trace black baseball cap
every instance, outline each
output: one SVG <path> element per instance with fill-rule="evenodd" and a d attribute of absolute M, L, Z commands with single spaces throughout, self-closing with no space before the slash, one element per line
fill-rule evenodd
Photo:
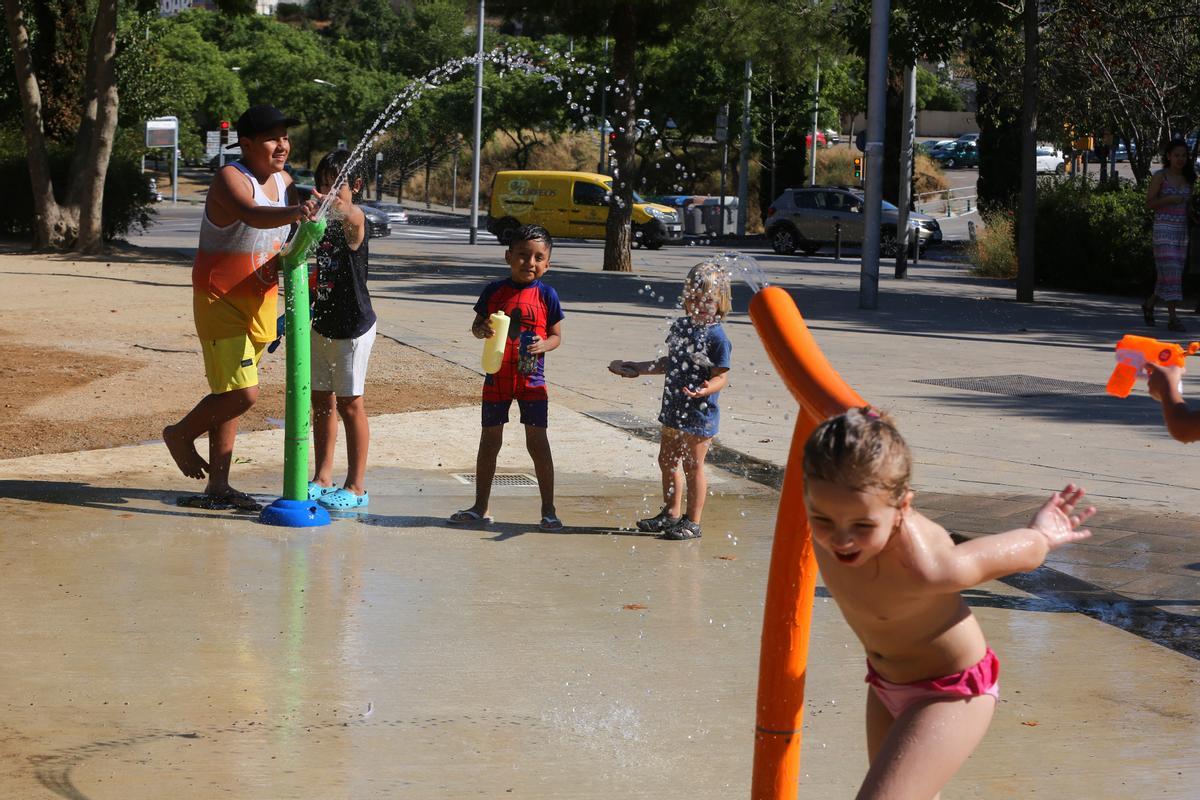
<path fill-rule="evenodd" d="M 249 107 L 238 119 L 236 125 L 236 131 L 239 139 L 246 137 L 252 137 L 270 130 L 280 125 L 291 126 L 299 124 L 300 120 L 286 116 L 271 104 L 261 104 Z M 237 147 L 236 143 L 226 145 L 226 148 Z"/>

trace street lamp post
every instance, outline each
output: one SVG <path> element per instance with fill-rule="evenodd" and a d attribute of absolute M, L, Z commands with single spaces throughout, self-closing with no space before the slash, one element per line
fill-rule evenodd
<path fill-rule="evenodd" d="M 485 0 L 479 0 L 478 10 L 475 87 L 475 99 L 473 129 L 473 150 L 472 183 L 469 237 L 470 244 L 476 244 L 478 231 L 482 115 L 483 95 L 483 61 Z"/>
<path fill-rule="evenodd" d="M 865 144 L 866 178 L 865 205 L 863 213 L 864 231 L 861 256 L 859 307 L 865 310 L 876 310 L 878 302 L 879 260 L 883 167 L 883 145 L 886 109 L 886 78 L 890 0 L 872 0 L 868 78 L 867 131 Z"/>

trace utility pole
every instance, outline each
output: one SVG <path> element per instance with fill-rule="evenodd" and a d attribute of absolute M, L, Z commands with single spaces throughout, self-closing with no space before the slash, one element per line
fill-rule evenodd
<path fill-rule="evenodd" d="M 909 208 L 912 197 L 912 183 L 914 151 L 916 105 L 916 80 L 915 65 L 908 65 L 904 71 L 903 111 L 901 140 L 897 230 L 896 234 L 897 246 L 895 269 L 895 278 L 905 278 L 907 274 L 909 243 L 909 238 L 914 236 L 918 239 L 916 245 L 919 249 L 919 235 L 909 229 Z"/>
<path fill-rule="evenodd" d="M 769 106 L 770 122 L 769 126 L 770 158 L 771 169 L 770 172 L 770 196 L 772 199 L 778 196 L 776 187 L 777 175 L 776 134 L 776 118 L 774 104 L 774 86 L 772 80 L 769 91 Z"/>
<path fill-rule="evenodd" d="M 867 131 L 865 143 L 866 173 L 866 186 L 864 216 L 864 232 L 861 260 L 859 306 L 863 310 L 875 310 L 878 306 L 879 257 L 883 170 L 883 144 L 886 108 L 885 85 L 888 54 L 888 31 L 890 11 L 890 0 L 872 0 L 868 78 Z"/>
<path fill-rule="evenodd" d="M 481 138 L 483 94 L 483 61 L 485 0 L 479 0 L 478 9 L 475 90 L 472 184 L 469 238 L 470 244 L 477 244 L 480 184 Z"/>
<path fill-rule="evenodd" d="M 752 63 L 750 59 L 746 59 L 744 77 L 742 135 L 741 149 L 739 163 L 737 224 L 736 231 L 739 238 L 744 237 L 747 219 L 749 158 L 752 142 L 750 123 L 751 86 L 752 68 Z"/>
<path fill-rule="evenodd" d="M 729 150 L 727 124 L 729 104 L 725 102 L 718 117 L 718 124 L 716 130 L 718 140 L 722 142 L 723 146 L 720 186 L 719 206 L 720 212 L 720 226 L 718 234 L 723 236 L 726 231 L 726 184 Z"/>
<path fill-rule="evenodd" d="M 1037 102 L 1038 78 L 1038 3 L 1033 0 L 1025 0 L 1024 19 L 1024 63 L 1022 75 L 1023 86 L 1021 158 L 1021 190 L 1018 235 L 1018 255 L 1017 300 L 1021 302 L 1033 302 L 1035 277 L 1034 246 L 1035 242 Z"/>
<path fill-rule="evenodd" d="M 816 64 L 816 76 L 815 81 L 811 139 L 810 183 L 811 187 L 816 185 L 816 170 L 818 137 L 820 82 L 820 63 L 818 58 Z"/>
<path fill-rule="evenodd" d="M 596 173 L 607 174 L 606 166 L 607 162 L 607 141 L 609 133 L 609 126 L 606 119 L 606 103 L 607 93 L 605 86 L 607 71 L 598 80 L 600 91 L 600 130 L 599 159 Z M 608 39 L 607 35 L 604 39 L 604 66 L 606 71 L 608 63 Z"/>

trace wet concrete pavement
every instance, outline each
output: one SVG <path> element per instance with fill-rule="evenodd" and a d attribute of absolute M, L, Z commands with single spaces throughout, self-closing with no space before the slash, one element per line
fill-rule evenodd
<path fill-rule="evenodd" d="M 678 282 L 703 248 L 636 254 L 634 275 L 600 275 L 599 247 L 563 242 L 550 277 L 568 310 L 566 346 L 547 359 L 563 534 L 538 532 L 536 489 L 500 488 L 491 529 L 450 529 L 442 518 L 471 502 L 472 488 L 452 475 L 474 471 L 477 408 L 373 418 L 371 512 L 318 531 L 282 531 L 226 514 L 179 510 L 172 498 L 195 486 L 172 472 L 159 445 L 0 462 L 1 564 L 0 798 L 391 797 L 737 797 L 748 793 L 761 609 L 775 502 L 794 411 L 743 314 L 748 294 L 739 287 L 729 327 L 737 370 L 727 398 L 703 540 L 669 544 L 618 529 L 653 508 L 658 491 L 652 436 L 660 384 L 616 379 L 603 370 L 612 357 L 650 358 L 660 344 Z M 1003 284 L 972 279 L 950 264 L 925 263 L 905 284 L 883 279 L 880 312 L 856 310 L 857 265 L 762 256 L 772 280 L 792 291 L 831 361 L 865 397 L 893 411 L 916 452 L 918 506 L 963 537 L 1021 525 L 1049 490 L 1080 479 L 1101 506 L 1091 541 L 1055 552 L 1045 568 L 967 594 L 1004 666 L 1003 702 L 985 741 L 944 797 L 1192 798 L 1200 775 L 1195 618 L 1200 609 L 1200 451 L 1170 441 L 1146 397 L 1115 401 L 1096 392 L 1107 377 L 1115 333 L 1137 329 L 1129 300 L 1042 292 L 1038 306 L 1013 305 Z M 372 259 L 380 333 L 474 368 L 479 346 L 465 331 L 482 284 L 499 276 L 500 249 L 428 243 Z M 851 797 L 864 771 L 862 653 L 830 601 L 820 596 L 816 609 L 801 797 Z M 278 491 L 282 434 L 273 430 L 240 437 L 236 475 L 242 488 L 268 495 Z M 1050 392 L 1016 393 L 1000 379 L 989 393 L 931 382 L 971 377 L 1068 381 Z M 517 429 L 510 428 L 500 470 L 531 473 Z"/>
<path fill-rule="evenodd" d="M 467 435 L 477 410 L 465 408 L 375 418 L 371 513 L 337 519 L 328 529 L 286 530 L 261 526 L 249 516 L 179 509 L 172 500 L 191 483 L 164 472 L 158 444 L 0 462 L 0 507 L 7 534 L 0 539 L 0 642 L 0 797 L 37 799 L 181 798 L 738 797 L 748 794 L 762 602 L 776 497 L 772 488 L 715 469 L 703 540 L 674 544 L 620 529 L 653 504 L 656 491 L 653 442 L 564 409 L 552 417 L 564 533 L 538 532 L 535 488 L 498 488 L 492 527 L 450 528 L 442 518 L 470 501 L 471 487 L 453 476 L 473 469 L 474 437 Z M 1192 797 L 1200 775 L 1196 659 L 1105 619 L 1077 612 L 1044 586 L 991 583 L 967 594 L 1004 666 L 1003 700 L 987 738 L 944 797 Z M 819 592 L 814 625 L 800 797 L 851 797 L 865 769 L 861 715 L 863 655 L 832 602 Z M 264 430 L 240 440 L 240 484 L 270 496 L 279 484 L 282 433 Z M 529 472 L 520 441 L 507 444 L 500 460 L 503 473 Z M 987 520 L 1022 511 L 1020 498 L 978 509 Z M 950 495 L 927 498 L 933 514 L 964 515 Z"/>

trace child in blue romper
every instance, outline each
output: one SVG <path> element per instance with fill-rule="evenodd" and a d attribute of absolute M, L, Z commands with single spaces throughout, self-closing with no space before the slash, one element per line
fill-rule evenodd
<path fill-rule="evenodd" d="M 701 536 L 701 518 L 708 487 L 703 468 L 712 439 L 719 432 L 719 393 L 727 385 L 730 366 L 731 344 L 720 323 L 732 309 L 729 271 L 712 262 L 703 262 L 693 267 L 686 278 L 682 299 L 685 315 L 673 321 L 667 338 L 668 354 L 654 361 L 636 362 L 616 360 L 609 365 L 609 370 L 627 379 L 646 374 L 666 374 L 659 421 L 662 425 L 658 462 L 662 473 L 663 507 L 657 515 L 637 522 L 638 530 L 661 533 L 662 538 L 674 540 L 694 539 Z M 683 488 L 687 487 L 686 511 L 683 502 Z"/>

